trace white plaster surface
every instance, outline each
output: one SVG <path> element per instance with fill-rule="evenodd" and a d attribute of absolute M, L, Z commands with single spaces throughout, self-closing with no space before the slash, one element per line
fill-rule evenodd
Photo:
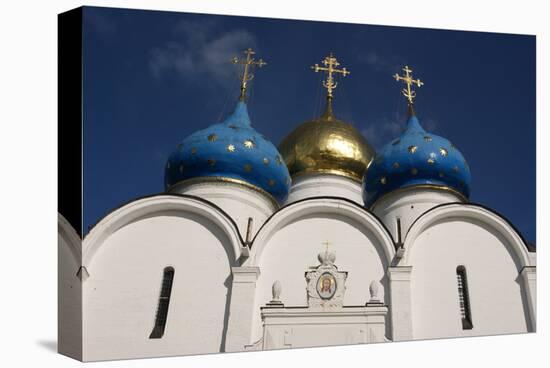
<path fill-rule="evenodd" d="M 351 179 L 342 176 L 329 174 L 302 174 L 293 178 L 290 194 L 286 202 L 288 204 L 307 198 L 322 196 L 329 196 L 346 198 L 362 205 L 363 204 L 361 184 Z"/>
<path fill-rule="evenodd" d="M 441 204 L 462 201 L 461 198 L 450 192 L 437 189 L 419 189 L 412 188 L 401 191 L 397 191 L 389 194 L 379 199 L 372 208 L 372 210 L 386 226 L 396 240 L 398 239 L 397 228 L 397 218 L 399 218 L 401 223 L 401 236 L 403 241 L 412 223 L 425 212 L 434 207 Z"/>
<path fill-rule="evenodd" d="M 81 239 L 72 227 L 62 215 L 58 215 L 58 324 L 58 351 L 62 354 L 70 356 L 82 360 L 82 290 L 81 283 L 77 275 L 80 267 L 81 251 Z"/>
<path fill-rule="evenodd" d="M 306 285 L 303 272 L 317 263 L 317 254 L 325 248 L 324 242 L 329 241 L 329 249 L 336 253 L 336 264 L 340 270 L 348 271 L 347 290 L 344 300 L 344 305 L 364 305 L 369 299 L 369 285 L 373 279 L 379 281 L 382 286 L 380 292 L 381 299 L 385 300 L 385 291 L 387 283 L 385 276 L 385 270 L 388 265 L 385 247 L 393 247 L 389 236 L 380 225 L 369 227 L 369 221 L 375 225 L 375 219 L 367 215 L 361 221 L 353 219 L 345 209 L 347 203 L 340 201 L 340 208 L 336 207 L 334 212 L 328 212 L 329 208 L 324 207 L 325 200 L 319 200 L 319 205 L 310 207 L 307 211 L 297 214 L 290 222 L 283 224 L 269 238 L 262 236 L 253 246 L 253 251 L 260 255 L 253 259 L 261 270 L 261 274 L 258 280 L 255 303 L 252 342 L 260 338 L 262 334 L 262 329 L 259 311 L 261 306 L 266 304 L 271 298 L 271 288 L 274 281 L 279 280 L 282 286 L 281 300 L 287 305 L 300 306 L 306 305 Z M 305 202 L 296 206 L 308 206 Z"/>
<path fill-rule="evenodd" d="M 520 265 L 515 263 L 512 247 L 501 235 L 483 223 L 456 218 L 436 222 L 424 231 L 415 239 L 409 262 L 413 267 L 411 283 L 413 336 L 416 339 L 528 332 L 526 301 L 522 293 L 522 283 L 519 277 Z M 463 330 L 459 311 L 456 269 L 461 264 L 466 270 L 473 326 L 472 330 Z"/>
<path fill-rule="evenodd" d="M 220 229 L 207 219 L 191 213 L 168 213 L 138 220 L 119 229 L 107 238 L 88 265 L 89 277 L 84 283 L 84 360 L 96 360 L 169 355 L 207 353 L 221 350 L 228 316 L 231 275 L 230 267 L 233 262 L 234 256 L 230 241 Z M 148 339 L 153 328 L 160 293 L 163 271 L 166 266 L 173 266 L 175 273 L 165 333 L 161 339 Z"/>
<path fill-rule="evenodd" d="M 253 219 L 251 230 L 251 236 L 258 230 L 268 217 L 278 209 L 279 205 L 270 197 L 258 191 L 238 184 L 227 182 L 206 182 L 187 185 L 184 181 L 181 185 L 177 185 L 172 188 L 170 192 L 196 196 L 207 200 L 217 205 L 222 209 L 236 222 L 243 239 L 246 237 L 249 217 Z"/>
<path fill-rule="evenodd" d="M 216 203 L 223 211 L 205 201 L 170 195 L 161 195 L 134 201 L 108 215 L 88 234 L 79 250 L 70 232 L 59 226 L 59 282 L 60 350 L 71 356 L 88 360 L 100 360 L 354 343 L 526 332 L 536 329 L 536 258 L 527 252 L 521 238 L 507 222 L 489 210 L 466 204 L 447 204 L 426 212 L 428 208 L 458 200 L 450 194 L 432 190 L 413 192 L 379 203 L 375 209 L 388 228 L 375 216 L 356 203 L 336 198 L 316 198 L 293 203 L 268 216 L 274 209 L 265 197 L 250 205 L 260 193 L 233 187 L 222 189 Z M 348 272 L 341 311 L 314 311 L 308 308 L 305 272 L 318 265 L 317 255 L 328 247 L 335 254 L 337 270 Z M 148 339 L 154 325 L 163 272 L 168 265 L 176 269 L 165 332 L 161 339 Z M 466 268 L 474 329 L 463 331 L 459 311 L 456 271 L 458 264 Z M 241 234 L 243 222 L 236 224 L 229 217 L 232 212 L 241 220 L 251 216 L 264 226 L 255 228 L 250 250 L 243 245 Z M 402 234 L 403 249 L 396 252 L 390 224 L 398 213 L 410 229 Z M 381 283 L 377 295 L 388 310 L 368 314 L 365 305 L 370 299 L 369 287 L 373 281 Z M 262 315 L 262 308 L 273 299 L 272 286 L 277 279 L 280 300 L 287 310 L 273 308 Z M 77 276 L 80 249 L 87 274 L 81 283 Z M 75 292 L 80 286 L 82 290 L 82 311 L 74 307 L 80 293 Z M 195 195 L 215 187 L 197 187 Z"/>

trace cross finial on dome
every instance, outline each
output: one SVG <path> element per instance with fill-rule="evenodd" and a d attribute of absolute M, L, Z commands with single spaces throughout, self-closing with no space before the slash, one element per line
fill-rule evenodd
<path fill-rule="evenodd" d="M 406 97 L 408 101 L 409 108 L 412 112 L 412 107 L 414 103 L 414 99 L 416 96 L 416 92 L 410 87 L 413 85 L 420 87 L 424 84 L 420 79 L 413 79 L 412 72 L 414 71 L 406 65 L 402 70 L 406 73 L 403 77 L 397 73 L 393 75 L 394 79 L 399 82 L 402 81 L 406 84 L 406 88 L 402 89 L 402 94 Z"/>
<path fill-rule="evenodd" d="M 333 90 L 337 87 L 337 83 L 334 79 L 334 74 L 341 74 L 345 77 L 351 73 L 344 66 L 341 70 L 337 68 L 340 64 L 331 52 L 322 62 L 324 66 L 319 66 L 319 64 L 316 64 L 310 67 L 316 72 L 323 71 L 327 73 L 327 78 L 323 81 L 323 85 L 327 90 L 327 98 L 331 99 L 333 96 Z"/>
<path fill-rule="evenodd" d="M 240 59 L 236 56 L 231 59 L 233 64 L 238 64 L 243 65 L 243 72 L 240 77 L 241 81 L 241 91 L 239 99 L 241 101 L 245 101 L 246 97 L 247 84 L 254 78 L 254 74 L 252 73 L 252 69 L 256 66 L 260 68 L 268 64 L 262 59 L 256 60 L 251 56 L 256 53 L 250 48 L 244 51 L 246 58 L 244 59 Z"/>

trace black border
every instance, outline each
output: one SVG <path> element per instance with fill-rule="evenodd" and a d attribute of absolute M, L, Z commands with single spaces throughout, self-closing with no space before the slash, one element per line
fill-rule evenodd
<path fill-rule="evenodd" d="M 82 35 L 83 8 L 81 7 L 58 15 L 58 212 L 64 216 L 82 239 L 82 228 L 82 60 L 82 48 L 83 44 Z"/>

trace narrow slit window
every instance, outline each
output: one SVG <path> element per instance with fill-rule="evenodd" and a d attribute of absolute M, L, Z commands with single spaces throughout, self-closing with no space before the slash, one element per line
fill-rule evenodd
<path fill-rule="evenodd" d="M 155 325 L 149 337 L 150 338 L 162 338 L 165 329 L 170 299 L 174 275 L 174 268 L 170 267 L 166 267 L 163 272 L 163 276 L 160 295 L 157 310 L 155 321 Z"/>
<path fill-rule="evenodd" d="M 253 218 L 249 216 L 247 224 L 246 240 L 246 244 L 249 245 L 250 245 L 251 241 L 252 231 L 253 222 Z"/>
<path fill-rule="evenodd" d="M 465 330 L 472 329 L 473 327 L 471 313 L 467 281 L 465 266 L 458 266 L 456 271 L 460 311 L 462 323 L 462 328 Z"/>
<path fill-rule="evenodd" d="M 398 244 L 401 244 L 402 237 L 401 228 L 401 220 L 398 216 L 396 219 L 396 224 L 397 240 Z"/>

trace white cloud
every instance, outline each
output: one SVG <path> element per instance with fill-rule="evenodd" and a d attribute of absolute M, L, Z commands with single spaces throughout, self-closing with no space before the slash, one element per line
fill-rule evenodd
<path fill-rule="evenodd" d="M 375 70 L 379 71 L 385 68 L 386 67 L 386 63 L 379 54 L 373 51 L 372 51 L 362 57 L 363 61 L 372 66 Z"/>
<path fill-rule="evenodd" d="M 255 46 L 255 36 L 246 30 L 240 29 L 220 32 L 215 21 L 199 22 L 181 21 L 174 29 L 175 39 L 151 50 L 150 64 L 151 72 L 156 78 L 171 77 L 175 74 L 189 82 L 198 83 L 202 81 L 206 84 L 213 82 L 220 84 L 226 84 L 228 79 L 236 75 L 236 68 L 231 66 L 230 61 L 233 56 L 241 56 L 244 49 Z"/>
<path fill-rule="evenodd" d="M 433 119 L 428 117 L 428 118 L 422 120 L 421 123 L 421 124 L 425 130 L 430 132 L 434 132 L 437 130 L 438 126 L 438 125 L 437 121 Z"/>
<path fill-rule="evenodd" d="M 95 10 L 89 11 L 84 12 L 84 22 L 88 25 L 96 32 L 100 35 L 105 36 L 109 36 L 116 32 L 117 26 L 116 22 L 112 18 L 105 14 L 94 9 Z"/>
<path fill-rule="evenodd" d="M 398 113 L 394 113 L 395 119 L 386 118 L 381 118 L 365 127 L 360 130 L 370 144 L 377 150 L 381 148 L 399 136 L 406 128 L 406 117 Z M 429 132 L 435 132 L 438 126 L 437 121 L 431 118 L 421 120 L 421 124 L 424 129 Z"/>
<path fill-rule="evenodd" d="M 379 72 L 385 72 L 392 73 L 399 72 L 401 68 L 398 61 L 396 57 L 387 57 L 373 50 L 371 50 L 364 54 L 359 55 L 359 61 L 364 63 L 370 66 L 374 71 Z"/>
<path fill-rule="evenodd" d="M 378 120 L 380 121 L 370 124 L 366 128 L 361 129 L 361 133 L 365 136 L 367 140 L 375 149 L 379 149 L 383 146 L 391 141 L 401 134 L 405 127 L 405 125 L 394 120 L 385 118 Z"/>

